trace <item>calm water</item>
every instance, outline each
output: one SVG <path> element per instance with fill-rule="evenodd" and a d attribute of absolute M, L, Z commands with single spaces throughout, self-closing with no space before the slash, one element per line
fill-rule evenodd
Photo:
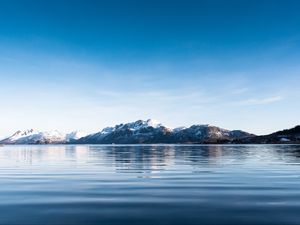
<path fill-rule="evenodd" d="M 90 146 L 86 145 L 72 146 L 10 146 L 0 147 L 0 224 L 101 224 L 105 225 L 122 224 L 151 224 L 155 225 L 180 224 L 281 224 L 300 224 L 300 146 L 294 145 L 213 146 L 175 146 L 171 145 L 155 146 Z"/>

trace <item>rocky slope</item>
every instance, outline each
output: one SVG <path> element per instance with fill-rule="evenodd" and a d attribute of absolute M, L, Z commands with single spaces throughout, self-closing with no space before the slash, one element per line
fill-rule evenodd
<path fill-rule="evenodd" d="M 293 128 L 280 131 L 267 135 L 256 136 L 250 137 L 240 138 L 232 141 L 232 143 L 249 144 L 300 144 L 300 127 L 299 125 Z"/>
<path fill-rule="evenodd" d="M 251 134 L 240 130 L 232 130 L 232 131 L 220 128 L 215 126 L 205 125 L 193 125 L 193 126 L 173 132 L 173 140 L 177 143 L 211 143 L 227 143 L 231 141 L 232 140 L 240 138 L 250 137 L 255 136 Z"/>

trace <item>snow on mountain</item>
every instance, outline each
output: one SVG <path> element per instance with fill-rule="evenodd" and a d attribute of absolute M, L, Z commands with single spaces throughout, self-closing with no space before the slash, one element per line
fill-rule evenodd
<path fill-rule="evenodd" d="M 85 136 L 85 134 L 81 132 L 77 131 L 72 132 L 68 134 L 65 134 L 60 132 L 56 130 L 50 131 L 46 131 L 42 132 L 31 129 L 30 130 L 20 131 L 15 132 L 13 135 L 1 141 L 0 142 L 0 143 L 5 144 L 54 144 L 65 143 L 71 140 L 76 140 L 84 136 Z"/>
<path fill-rule="evenodd" d="M 81 131 L 74 131 L 70 133 L 65 135 L 65 138 L 67 142 L 80 139 L 81 138 L 87 135 L 87 134 Z"/>
<path fill-rule="evenodd" d="M 144 125 L 150 127 L 158 128 L 158 127 L 162 126 L 162 124 L 156 120 L 154 119 L 148 119 L 145 123 L 144 121 Z"/>
<path fill-rule="evenodd" d="M 37 134 L 38 132 L 32 129 L 28 129 L 30 130 L 20 131 L 20 130 L 16 132 L 11 136 L 8 138 L 12 141 L 15 141 L 21 138 L 23 138 L 27 137 L 31 135 Z"/>
<path fill-rule="evenodd" d="M 171 129 L 165 127 L 157 121 L 152 119 L 145 120 L 147 121 L 141 120 L 137 120 L 137 121 L 124 124 L 120 124 L 113 127 L 108 127 L 97 133 L 89 135 L 78 140 L 77 143 L 101 143 L 105 144 L 114 143 L 160 143 L 164 139 L 167 134 L 171 132 Z"/>
<path fill-rule="evenodd" d="M 152 119 L 138 121 L 117 125 L 113 127 L 107 127 L 96 133 L 88 135 L 86 135 L 82 132 L 76 131 L 67 134 L 56 131 L 58 130 L 44 132 L 36 131 L 32 129 L 24 131 L 18 131 L 11 136 L 1 141 L 2 144 L 61 144 L 65 143 L 84 144 L 110 144 L 114 143 L 119 144 L 135 144 L 144 143 L 148 144 L 163 143 L 228 143 L 236 139 L 240 139 L 255 136 L 246 132 L 238 130 L 234 130 L 232 131 L 209 125 L 194 125 L 190 127 L 180 127 L 171 129 Z"/>
<path fill-rule="evenodd" d="M 166 127 L 154 120 L 149 119 L 145 121 L 141 120 L 129 123 L 116 125 L 115 127 L 108 127 L 99 132 L 79 139 L 76 143 L 105 144 L 117 143 L 122 144 L 153 143 L 222 143 L 227 142 L 236 138 L 247 137 L 252 135 L 248 133 L 241 131 L 232 131 L 213 126 L 207 125 L 194 125 L 188 128 L 184 127 L 180 127 L 173 129 Z"/>
<path fill-rule="evenodd" d="M 149 127 L 158 128 L 163 125 L 160 124 L 160 123 L 155 120 L 151 119 L 149 119 L 145 121 L 141 120 L 138 120 L 134 122 L 123 124 L 122 124 L 115 126 L 115 129 L 125 129 L 127 128 L 133 131 L 137 131 L 141 129 Z"/>
<path fill-rule="evenodd" d="M 252 136 L 253 135 L 243 131 L 238 131 L 234 130 L 232 131 L 221 128 L 215 126 L 207 125 L 192 125 L 192 126 L 188 128 L 174 129 L 173 131 L 174 139 L 178 143 L 226 143 L 229 141 L 237 138 L 246 137 Z"/>
<path fill-rule="evenodd" d="M 187 127 L 183 126 L 179 127 L 177 127 L 172 129 L 173 132 L 178 132 L 182 130 L 187 129 Z"/>

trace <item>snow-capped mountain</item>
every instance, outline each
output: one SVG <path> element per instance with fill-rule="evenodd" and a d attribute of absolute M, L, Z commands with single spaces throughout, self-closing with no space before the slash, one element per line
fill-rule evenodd
<path fill-rule="evenodd" d="M 65 143 L 76 140 L 84 136 L 85 136 L 85 134 L 81 132 L 77 131 L 67 134 L 62 133 L 56 130 L 52 131 L 44 131 L 46 132 L 37 131 L 31 129 L 23 131 L 18 131 L 9 137 L 4 139 L 5 140 L 0 141 L 0 143 L 5 144 L 56 144 Z"/>
<path fill-rule="evenodd" d="M 220 128 L 215 126 L 207 125 L 194 125 L 188 128 L 184 128 L 184 127 L 179 129 L 177 128 L 173 129 L 173 131 L 174 141 L 178 143 L 226 143 L 234 139 L 248 137 L 253 136 L 253 135 L 243 131 L 239 130 L 228 130 Z"/>
<path fill-rule="evenodd" d="M 145 144 L 168 143 L 228 143 L 234 140 L 253 137 L 254 135 L 238 130 L 233 130 L 233 131 L 220 128 L 215 126 L 205 125 L 195 125 L 188 127 L 169 128 L 154 120 L 150 119 L 148 120 L 138 120 L 134 122 L 117 125 L 113 127 L 107 127 L 96 133 L 87 135 L 79 131 L 75 131 L 67 134 L 59 132 L 57 130 L 45 132 L 36 131 L 32 129 L 24 131 L 18 131 L 11 136 L 1 141 L 0 142 L 2 144 L 83 144 L 139 144 L 143 143 Z"/>
<path fill-rule="evenodd" d="M 168 140 L 173 130 L 162 125 L 154 120 L 150 119 L 145 121 L 141 120 L 138 120 L 134 122 L 123 124 L 116 125 L 115 127 L 108 127 L 97 133 L 89 135 L 85 137 L 81 138 L 74 143 L 91 143 L 91 144 L 95 143 L 102 144 L 121 143 L 125 144 L 144 143 L 162 143 L 167 142 L 164 140 Z"/>
<path fill-rule="evenodd" d="M 117 125 L 113 127 L 107 127 L 96 133 L 88 135 L 80 131 L 76 131 L 65 134 L 56 130 L 43 132 L 31 129 L 23 131 L 18 131 L 9 137 L 2 140 L 0 144 L 114 144 L 157 144 L 161 143 L 182 144 L 214 144 L 221 143 L 244 144 L 265 144 L 290 143 L 299 144 L 300 142 L 300 127 L 299 125 L 291 129 L 280 131 L 267 135 L 262 135 L 258 136 L 239 130 L 228 130 L 214 126 L 208 125 L 193 125 L 189 127 L 185 127 L 169 128 L 154 120 L 151 119 L 147 120 L 138 120 L 134 122 Z"/>
<path fill-rule="evenodd" d="M 121 124 L 114 127 L 108 127 L 97 133 L 89 135 L 78 140 L 74 143 L 95 144 L 109 144 L 113 143 L 120 144 L 153 143 L 225 143 L 237 138 L 249 137 L 254 135 L 242 131 L 236 130 L 232 131 L 209 125 L 194 125 L 188 128 L 182 127 L 172 129 L 162 125 L 154 120 L 149 119 L 145 121 L 139 120 L 131 123 Z"/>

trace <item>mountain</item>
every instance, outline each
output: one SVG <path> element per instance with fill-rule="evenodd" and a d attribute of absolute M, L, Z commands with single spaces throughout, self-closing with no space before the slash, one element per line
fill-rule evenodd
<path fill-rule="evenodd" d="M 208 125 L 194 125 L 188 128 L 184 127 L 181 127 L 173 129 L 167 127 L 153 120 L 150 119 L 145 121 L 141 120 L 129 123 L 116 125 L 115 127 L 108 127 L 97 133 L 81 138 L 73 143 L 88 144 L 141 144 L 168 143 L 225 143 L 238 138 L 250 137 L 254 135 L 242 131 L 236 130 L 232 131 Z"/>
<path fill-rule="evenodd" d="M 250 137 L 255 136 L 251 134 L 240 130 L 228 130 L 220 128 L 215 126 L 207 125 L 194 125 L 188 128 L 179 129 L 179 131 L 176 127 L 173 131 L 174 141 L 177 143 L 204 143 L 202 144 L 208 143 L 206 144 L 213 143 L 226 143 L 232 140 L 240 138 Z"/>
<path fill-rule="evenodd" d="M 300 144 L 300 126 L 280 131 L 267 135 L 258 136 L 239 130 L 228 130 L 214 126 L 208 125 L 193 125 L 189 127 L 178 127 L 173 129 L 163 125 L 155 120 L 150 119 L 148 120 L 138 120 L 133 122 L 117 125 L 113 127 L 107 127 L 96 133 L 87 135 L 79 131 L 75 131 L 67 134 L 56 131 L 58 130 L 43 132 L 31 129 L 23 131 L 18 131 L 9 137 L 1 141 L 0 144 L 115 144 L 157 144 L 161 143 L 172 144 L 221 144 L 225 143 L 232 144 L 278 144 L 283 143 Z"/>
<path fill-rule="evenodd" d="M 235 140 L 234 139 L 232 143 L 249 144 L 296 144 L 300 144 L 300 127 L 299 125 L 293 128 L 275 132 L 268 135 L 263 135 L 250 137 L 240 138 Z"/>
<path fill-rule="evenodd" d="M 2 144 L 61 144 L 71 142 L 69 141 L 74 141 L 84 136 L 86 135 L 78 131 L 75 131 L 69 134 L 65 134 L 60 132 L 56 130 L 52 131 L 40 132 L 42 131 L 36 131 L 32 129 L 27 130 L 23 131 L 18 131 L 9 137 L 4 139 L 0 142 Z"/>
<path fill-rule="evenodd" d="M 108 127 L 97 133 L 89 135 L 78 140 L 74 143 L 105 144 L 110 144 L 114 143 L 119 144 L 129 144 L 148 143 L 146 144 L 155 143 L 171 143 L 171 138 L 172 130 L 162 125 L 154 120 L 150 119 L 146 121 L 140 120 L 134 122 L 123 124 L 116 125 L 115 127 Z"/>

